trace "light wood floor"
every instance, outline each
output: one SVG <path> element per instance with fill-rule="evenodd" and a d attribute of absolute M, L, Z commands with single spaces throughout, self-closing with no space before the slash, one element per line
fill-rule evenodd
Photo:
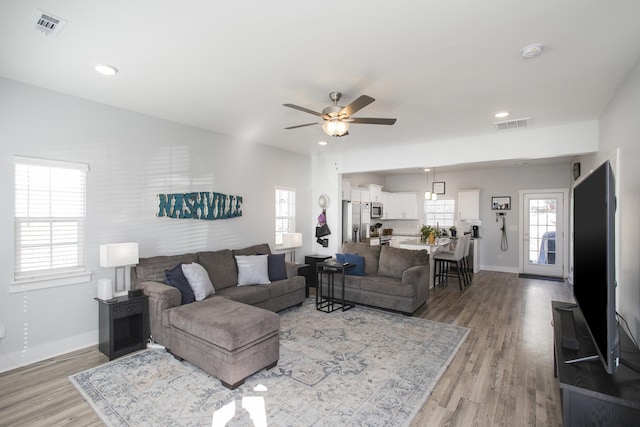
<path fill-rule="evenodd" d="M 461 293 L 455 280 L 445 287 L 431 290 L 427 307 L 415 314 L 420 317 L 467 327 L 472 330 L 455 358 L 438 383 L 431 396 L 414 420 L 413 426 L 518 426 L 537 425 L 542 426 L 561 425 L 561 412 L 559 390 L 553 374 L 553 345 L 550 300 L 572 301 L 571 292 L 567 284 L 556 282 L 517 278 L 517 274 L 482 272 L 475 275 L 473 285 Z M 95 348 L 90 348 L 0 375 L 0 426 L 83 426 L 102 425 L 100 420 L 67 379 L 69 375 L 103 363 L 108 360 Z"/>

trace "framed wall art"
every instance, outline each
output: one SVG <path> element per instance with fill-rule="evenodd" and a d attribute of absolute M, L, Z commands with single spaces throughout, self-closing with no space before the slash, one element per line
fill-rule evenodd
<path fill-rule="evenodd" d="M 439 195 L 444 195 L 445 193 L 445 182 L 433 182 L 432 185 L 432 192 Z"/>
<path fill-rule="evenodd" d="M 494 210 L 510 210 L 511 208 L 511 197 L 509 196 L 501 196 L 499 197 L 492 197 L 491 200 L 491 209 Z"/>

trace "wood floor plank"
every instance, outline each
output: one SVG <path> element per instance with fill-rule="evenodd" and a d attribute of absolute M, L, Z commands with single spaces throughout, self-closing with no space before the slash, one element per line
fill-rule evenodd
<path fill-rule="evenodd" d="M 559 388 L 553 374 L 553 330 L 551 324 L 551 300 L 572 301 L 571 288 L 565 283 L 518 278 L 516 273 L 479 272 L 474 275 L 473 284 L 462 293 L 455 282 L 446 287 L 433 289 L 430 293 L 428 304 L 416 313 L 417 317 L 468 327 L 471 331 L 458 353 L 436 386 L 431 396 L 415 417 L 412 426 L 562 426 Z M 93 347 L 8 372 L 0 374 L 0 426 L 102 426 L 100 419 L 68 380 L 68 376 L 105 363 L 108 359 Z"/>

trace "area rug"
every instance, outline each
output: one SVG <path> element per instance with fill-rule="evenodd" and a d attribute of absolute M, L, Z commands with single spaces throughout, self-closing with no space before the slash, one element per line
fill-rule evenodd
<path fill-rule="evenodd" d="M 147 349 L 69 377 L 72 382 L 108 426 L 396 426 L 409 425 L 432 391 L 470 331 L 466 328 L 360 307 L 343 312 L 326 313 L 317 311 L 309 299 L 304 305 L 281 313 L 280 358 L 276 368 L 261 371 L 247 379 L 245 384 L 232 391 L 223 387 L 218 380 L 186 362 L 179 362 L 163 349 Z"/>

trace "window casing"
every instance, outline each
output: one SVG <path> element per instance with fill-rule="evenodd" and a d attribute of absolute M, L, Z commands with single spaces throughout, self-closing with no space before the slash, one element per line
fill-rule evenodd
<path fill-rule="evenodd" d="M 14 157 L 15 180 L 14 185 L 15 192 L 14 223 L 14 281 L 11 286 L 32 282 L 38 282 L 75 276 L 79 277 L 86 273 L 85 264 L 85 254 L 86 174 L 89 166 L 84 164 L 20 157 Z M 87 281 L 85 277 L 81 277 L 76 283 Z M 70 283 L 56 283 L 52 286 Z M 37 288 L 50 286 L 41 285 Z"/>
<path fill-rule="evenodd" d="M 295 232 L 295 189 L 276 187 L 275 192 L 275 245 L 278 246 L 283 244 L 283 234 Z"/>
<path fill-rule="evenodd" d="M 424 200 L 424 225 L 437 226 L 440 228 L 448 228 L 455 225 L 455 199 L 449 199 L 439 198 L 436 200 Z"/>

